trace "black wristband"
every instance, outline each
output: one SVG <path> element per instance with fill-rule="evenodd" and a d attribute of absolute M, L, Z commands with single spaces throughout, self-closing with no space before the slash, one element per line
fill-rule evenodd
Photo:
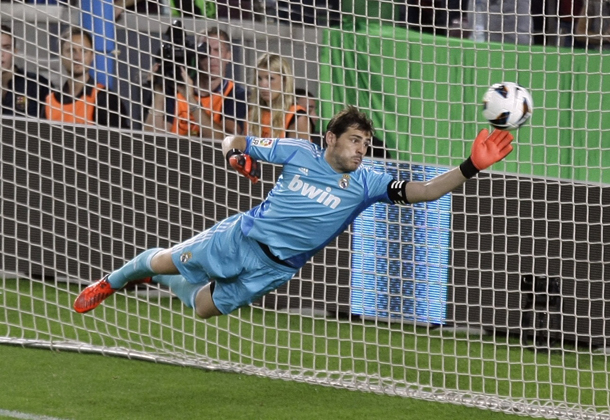
<path fill-rule="evenodd" d="M 239 154 L 243 154 L 241 153 L 243 152 L 238 149 L 232 149 L 227 152 L 226 157 L 227 163 L 228 163 L 230 158 L 235 155 Z"/>
<path fill-rule="evenodd" d="M 472 161 L 471 157 L 470 157 L 464 161 L 460 166 L 460 169 L 462 173 L 465 178 L 469 179 L 476 175 L 479 171 L 475 166 Z"/>

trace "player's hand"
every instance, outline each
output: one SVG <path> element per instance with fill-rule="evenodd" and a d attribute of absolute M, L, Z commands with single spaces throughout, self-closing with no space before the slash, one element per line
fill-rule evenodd
<path fill-rule="evenodd" d="M 510 132 L 496 129 L 490 134 L 487 129 L 483 129 L 478 134 L 472 146 L 471 157 L 472 164 L 479 170 L 483 170 L 506 157 L 513 149 L 512 142 L 514 138 Z"/>
<path fill-rule="evenodd" d="M 252 181 L 252 183 L 257 183 L 261 175 L 260 172 L 260 166 L 257 160 L 251 156 L 236 150 L 229 152 L 227 159 L 230 165 L 237 171 Z"/>
<path fill-rule="evenodd" d="M 188 104 L 191 106 L 198 106 L 198 101 L 195 89 L 195 85 L 186 68 L 184 67 L 180 67 L 180 71 L 182 79 L 185 83 L 185 95 L 184 95 L 187 99 Z"/>
<path fill-rule="evenodd" d="M 142 72 L 141 74 L 141 78 L 142 82 L 144 85 L 153 83 L 154 75 L 158 73 L 160 68 L 161 68 L 161 64 L 159 63 L 155 63 L 152 67 L 149 72 Z"/>

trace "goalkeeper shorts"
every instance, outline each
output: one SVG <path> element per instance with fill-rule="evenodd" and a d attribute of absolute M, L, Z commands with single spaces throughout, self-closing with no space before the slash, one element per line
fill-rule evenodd
<path fill-rule="evenodd" d="M 172 247 L 172 260 L 183 277 L 190 283 L 204 285 L 213 280 L 216 282 L 212 298 L 219 311 L 225 315 L 240 307 L 248 305 L 259 298 L 290 280 L 298 270 L 272 260 L 261 248 L 257 241 L 243 235 L 241 228 L 241 213 L 226 219 L 188 240 Z"/>

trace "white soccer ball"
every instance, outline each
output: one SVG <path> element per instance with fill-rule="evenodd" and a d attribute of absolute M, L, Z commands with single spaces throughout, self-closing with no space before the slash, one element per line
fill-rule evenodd
<path fill-rule="evenodd" d="M 493 127 L 504 130 L 510 131 L 518 128 L 526 122 L 532 114 L 533 110 L 533 102 L 530 93 L 523 87 L 513 82 L 504 82 L 494 84 L 488 89 L 483 97 L 483 115 L 490 123 Z"/>

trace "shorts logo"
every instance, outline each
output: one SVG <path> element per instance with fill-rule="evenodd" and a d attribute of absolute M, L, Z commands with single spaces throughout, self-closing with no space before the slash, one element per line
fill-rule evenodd
<path fill-rule="evenodd" d="M 275 139 L 273 138 L 257 138 L 253 139 L 252 144 L 253 146 L 262 147 L 271 147 L 275 141 Z"/>
<path fill-rule="evenodd" d="M 186 263 L 192 258 L 192 253 L 190 252 L 185 252 L 180 255 L 180 259 L 181 263 L 185 264 Z"/>

